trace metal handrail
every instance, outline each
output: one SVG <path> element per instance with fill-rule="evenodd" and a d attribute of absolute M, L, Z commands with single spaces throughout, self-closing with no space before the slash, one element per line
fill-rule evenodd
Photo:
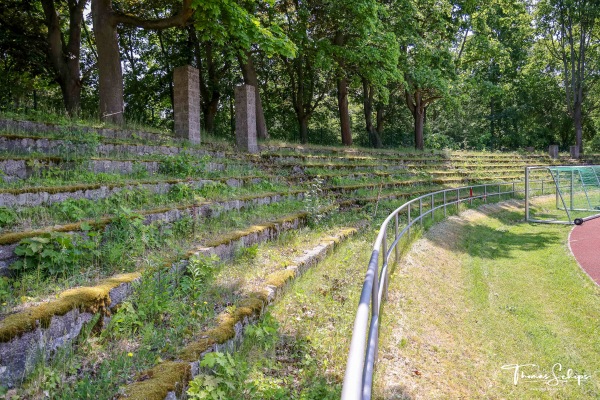
<path fill-rule="evenodd" d="M 382 301 L 386 299 L 389 279 L 389 261 L 393 251 L 395 254 L 395 262 L 399 260 L 399 251 L 398 244 L 406 233 L 410 234 L 411 227 L 416 223 L 422 224 L 425 217 L 430 216 L 434 220 L 436 211 L 442 208 L 446 218 L 448 206 L 456 205 L 458 211 L 460 203 L 480 199 L 487 201 L 487 197 L 509 195 L 513 197 L 518 193 L 525 193 L 525 187 L 517 191 L 517 185 L 524 185 L 524 181 L 514 181 L 468 186 L 457 188 L 446 189 L 426 194 L 406 202 L 390 214 L 382 224 L 373 248 L 363 286 L 354 324 L 353 331 L 343 384 L 342 400 L 369 400 L 371 396 L 374 366 L 376 362 L 378 346 L 379 320 Z M 394 242 L 387 248 L 387 239 L 388 227 L 394 219 Z M 401 212 L 406 212 L 407 222 L 403 229 L 399 230 L 399 216 Z M 419 216 L 411 215 L 411 211 L 418 202 Z M 430 208 L 423 213 L 424 201 L 430 201 Z M 436 196 L 443 196 L 443 200 L 439 205 L 435 204 Z M 468 191 L 469 195 L 461 199 L 461 192 Z M 484 194 L 474 194 L 474 191 L 482 188 Z M 500 191 L 502 186 L 508 186 L 510 190 Z M 488 188 L 497 188 L 496 192 L 490 192 Z M 448 198 L 449 193 L 457 197 Z M 544 189 L 542 180 L 542 195 Z M 380 269 L 380 257 L 382 262 Z"/>

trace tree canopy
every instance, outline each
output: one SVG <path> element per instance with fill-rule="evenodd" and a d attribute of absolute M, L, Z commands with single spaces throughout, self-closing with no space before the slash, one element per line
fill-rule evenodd
<path fill-rule="evenodd" d="M 170 129 L 173 124 L 173 68 L 187 64 L 199 68 L 203 131 L 213 135 L 232 138 L 234 86 L 244 83 L 257 87 L 257 128 L 259 137 L 322 144 L 358 144 L 379 147 L 453 148 L 503 150 L 558 144 L 564 150 L 575 144 L 583 151 L 600 151 L 598 78 L 600 65 L 600 4 L 594 0 L 494 0 L 483 2 L 468 0 L 223 0 L 29 0 L 23 1 L 5 0 L 0 7 L 0 111 L 67 113 L 121 124 L 127 121 Z"/>

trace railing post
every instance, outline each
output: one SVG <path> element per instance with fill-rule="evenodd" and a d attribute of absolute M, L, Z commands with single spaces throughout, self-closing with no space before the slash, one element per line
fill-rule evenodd
<path fill-rule="evenodd" d="M 394 229 L 395 227 L 394 241 L 398 240 L 399 222 L 399 217 L 397 212 L 395 215 L 395 224 Z M 396 243 L 395 250 L 395 262 L 398 263 L 399 257 L 399 243 Z"/>
<path fill-rule="evenodd" d="M 444 212 L 444 218 L 448 217 L 447 216 L 447 209 L 446 202 L 447 204 L 446 194 L 446 190 L 444 190 L 443 193 Z"/>
<path fill-rule="evenodd" d="M 422 198 L 420 198 L 419 201 L 419 219 L 421 226 L 423 226 L 423 222 L 422 213 L 423 215 L 422 208 Z"/>
<path fill-rule="evenodd" d="M 484 203 L 487 203 L 487 185 L 484 185 Z"/>
<path fill-rule="evenodd" d="M 502 185 L 498 184 L 498 201 L 502 200 L 501 199 L 501 186 Z"/>
<path fill-rule="evenodd" d="M 413 204 L 409 202 L 408 205 L 408 213 L 407 211 L 408 219 L 408 234 L 409 240 L 410 242 L 411 236 L 411 204 Z"/>
<path fill-rule="evenodd" d="M 431 217 L 432 221 L 436 220 L 434 218 L 434 196 L 432 193 L 431 198 Z"/>
<path fill-rule="evenodd" d="M 528 223 L 530 219 L 529 216 L 529 168 L 525 167 L 525 194 L 524 192 L 525 198 L 525 219 Z"/>
<path fill-rule="evenodd" d="M 513 182 L 512 185 L 512 197 L 515 198 L 516 196 L 515 187 L 516 189 L 515 182 Z"/>
<path fill-rule="evenodd" d="M 459 188 L 455 191 L 457 191 L 457 201 L 456 201 L 457 215 L 460 211 L 459 205 L 460 201 L 460 188 Z"/>
<path fill-rule="evenodd" d="M 386 232 L 383 236 L 382 241 L 382 249 L 383 253 L 382 269 L 384 268 L 387 263 L 387 229 L 386 227 Z M 381 280 L 383 285 L 383 294 L 382 299 L 387 300 L 387 288 L 388 284 L 389 266 L 386 270 L 385 276 L 381 276 Z"/>

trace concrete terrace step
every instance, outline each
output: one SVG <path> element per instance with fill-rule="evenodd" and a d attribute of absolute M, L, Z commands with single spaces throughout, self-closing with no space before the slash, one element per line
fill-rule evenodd
<path fill-rule="evenodd" d="M 98 183 L 56 186 L 52 187 L 25 187 L 17 189 L 0 189 L 0 207 L 27 207 L 52 204 L 64 201 L 68 199 L 79 199 L 98 200 L 106 198 L 123 190 L 143 189 L 155 194 L 165 194 L 174 186 L 185 183 L 193 188 L 199 188 L 208 184 L 221 183 L 233 187 L 237 187 L 260 182 L 265 180 L 274 181 L 278 179 L 277 177 L 261 176 L 241 176 L 239 177 L 230 177 L 203 179 L 173 179 L 132 181 L 121 183 Z"/>
<path fill-rule="evenodd" d="M 48 170 L 52 168 L 58 168 L 64 170 L 71 170 L 78 166 L 88 171 L 95 173 L 116 173 L 125 175 L 134 173 L 140 169 L 144 171 L 148 174 L 157 174 L 162 161 L 150 159 L 121 159 L 99 158 L 93 157 L 79 163 L 64 158 L 56 157 L 36 157 L 0 155 L 0 171 L 5 182 L 9 182 L 22 179 L 26 179 L 39 173 L 44 170 Z M 218 162 L 199 162 L 197 165 L 202 167 L 205 172 L 223 171 L 227 165 L 234 165 Z"/>
<path fill-rule="evenodd" d="M 163 362 L 142 375 L 150 377 L 149 379 L 137 379 L 125 388 L 125 394 L 119 399 L 142 400 L 147 400 L 150 393 L 158 399 L 176 399 L 178 394 L 185 393 L 189 381 L 195 377 L 200 371 L 199 364 L 205 354 L 215 351 L 224 351 L 233 352 L 241 341 L 244 327 L 255 322 L 267 308 L 271 304 L 282 294 L 291 281 L 299 277 L 307 270 L 315 266 L 336 248 L 335 247 L 367 225 L 363 223 L 357 228 L 342 228 L 330 236 L 324 237 L 318 245 L 305 251 L 303 255 L 295 257 L 290 263 L 283 264 L 280 269 L 266 276 L 265 282 L 257 286 L 254 290 L 236 302 L 234 313 L 224 312 L 216 316 L 214 325 L 203 332 L 180 351 L 177 358 Z"/>
<path fill-rule="evenodd" d="M 7 387 L 14 387 L 31 371 L 36 361 L 43 357 L 47 358 L 57 349 L 69 344 L 79 336 L 85 323 L 89 322 L 97 314 L 104 315 L 103 325 L 106 325 L 106 317 L 131 294 L 132 283 L 140 278 L 142 270 L 128 274 L 122 274 L 106 279 L 95 286 L 75 288 L 63 292 L 54 299 L 35 306 L 29 307 L 0 319 L 0 345 L 1 363 L 6 368 L 0 368 L 0 384 Z M 236 231 L 222 237 L 213 239 L 213 243 L 190 250 L 185 258 L 172 262 L 171 270 L 182 271 L 187 264 L 187 258 L 200 254 L 215 254 L 230 259 L 234 249 L 240 246 L 247 246 L 276 238 L 282 232 L 303 226 L 306 217 L 306 213 L 297 213 L 250 227 L 243 231 Z"/>
<path fill-rule="evenodd" d="M 293 199 L 303 199 L 304 191 L 292 191 L 285 193 L 264 193 L 239 199 L 221 200 L 204 202 L 188 205 L 177 205 L 167 206 L 156 209 L 133 211 L 142 216 L 144 225 L 160 220 L 165 223 L 172 223 L 186 216 L 196 219 L 209 217 L 213 218 L 224 212 L 232 210 L 238 210 L 252 206 L 270 204 Z M 17 258 L 14 252 L 16 247 L 21 240 L 39 236 L 53 232 L 61 232 L 74 233 L 82 231 L 82 224 L 95 229 L 103 229 L 113 221 L 113 217 L 108 216 L 97 220 L 88 220 L 61 225 L 53 225 L 25 231 L 7 232 L 0 235 L 0 275 L 9 275 L 9 267 Z"/>
<path fill-rule="evenodd" d="M 40 154 L 51 155 L 72 154 L 76 157 L 82 154 L 92 154 L 100 156 L 111 156 L 116 154 L 134 156 L 148 156 L 152 155 L 167 156 L 172 156 L 184 152 L 191 155 L 198 156 L 208 155 L 213 157 L 224 158 L 226 153 L 222 151 L 212 151 L 195 147 L 169 145 L 113 142 L 109 140 L 104 140 L 96 144 L 92 144 L 88 141 L 73 139 L 59 139 L 40 137 L 26 136 L 7 134 L 0 134 L 0 151 L 18 154 Z"/>

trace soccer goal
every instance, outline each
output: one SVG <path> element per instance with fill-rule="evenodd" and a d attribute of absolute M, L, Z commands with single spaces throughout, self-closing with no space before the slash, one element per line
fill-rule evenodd
<path fill-rule="evenodd" d="M 525 198 L 526 220 L 530 222 L 573 224 L 579 225 L 588 220 L 600 217 L 600 166 L 592 165 L 588 166 L 543 166 L 525 167 Z M 560 216 L 566 216 L 566 220 Z"/>

